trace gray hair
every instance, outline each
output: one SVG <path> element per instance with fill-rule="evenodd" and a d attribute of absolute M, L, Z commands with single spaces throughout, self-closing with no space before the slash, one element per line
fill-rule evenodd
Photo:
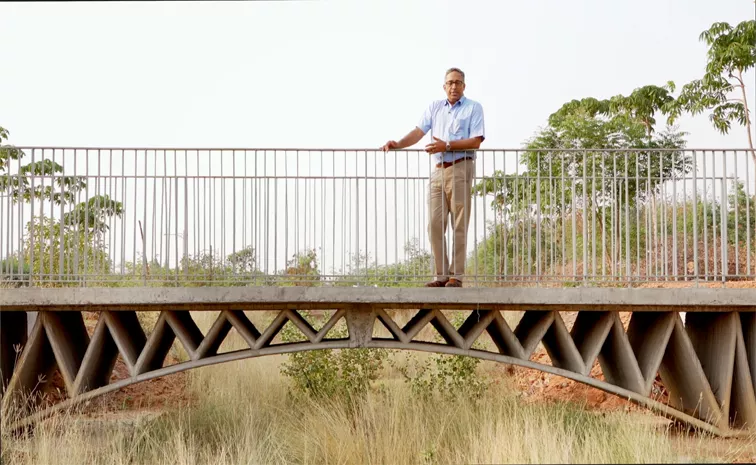
<path fill-rule="evenodd" d="M 445 78 L 449 74 L 453 72 L 458 72 L 462 77 L 463 83 L 465 79 L 465 74 L 461 69 L 454 67 L 452 67 L 447 70 L 445 74 Z"/>

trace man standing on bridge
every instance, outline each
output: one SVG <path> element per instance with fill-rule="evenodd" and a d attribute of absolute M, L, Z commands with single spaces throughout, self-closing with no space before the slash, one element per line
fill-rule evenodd
<path fill-rule="evenodd" d="M 382 147 L 384 151 L 409 147 L 417 143 L 430 130 L 432 139 L 425 149 L 432 157 L 435 168 L 430 178 L 429 195 L 430 216 L 428 229 L 434 258 L 435 280 L 425 285 L 429 287 L 462 287 L 466 258 L 466 239 L 472 204 L 472 182 L 475 171 L 475 151 L 485 138 L 484 119 L 482 105 L 464 96 L 465 84 L 465 75 L 459 68 L 450 68 L 445 75 L 444 88 L 447 98 L 432 102 L 424 113 L 417 127 L 399 141 L 389 141 Z M 448 260 L 445 233 L 450 213 L 453 227 L 453 252 L 451 266 Z"/>

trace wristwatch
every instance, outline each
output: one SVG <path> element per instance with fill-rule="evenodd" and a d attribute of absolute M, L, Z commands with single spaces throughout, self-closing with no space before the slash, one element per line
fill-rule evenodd
<path fill-rule="evenodd" d="M 451 151 L 451 145 L 450 141 L 447 141 L 446 144 L 446 151 L 449 152 Z"/>

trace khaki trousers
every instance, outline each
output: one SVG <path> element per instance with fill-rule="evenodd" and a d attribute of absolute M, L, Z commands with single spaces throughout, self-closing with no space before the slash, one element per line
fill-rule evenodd
<path fill-rule="evenodd" d="M 474 160 L 464 160 L 445 168 L 437 166 L 431 176 L 429 190 L 429 207 L 430 215 L 428 229 L 432 252 L 434 259 L 434 270 L 437 280 L 445 281 L 450 277 L 460 279 L 464 276 L 466 259 L 466 239 L 471 210 L 472 181 L 475 169 Z M 453 233 L 452 261 L 450 265 L 447 254 L 446 231 L 450 214 Z"/>

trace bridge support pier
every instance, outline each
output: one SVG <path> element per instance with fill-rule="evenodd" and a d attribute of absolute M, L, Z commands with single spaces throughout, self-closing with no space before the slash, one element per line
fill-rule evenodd
<path fill-rule="evenodd" d="M 369 306 L 358 306 L 346 312 L 346 319 L 350 342 L 350 347 L 357 348 L 367 347 L 372 339 L 376 316 L 375 310 Z"/>

